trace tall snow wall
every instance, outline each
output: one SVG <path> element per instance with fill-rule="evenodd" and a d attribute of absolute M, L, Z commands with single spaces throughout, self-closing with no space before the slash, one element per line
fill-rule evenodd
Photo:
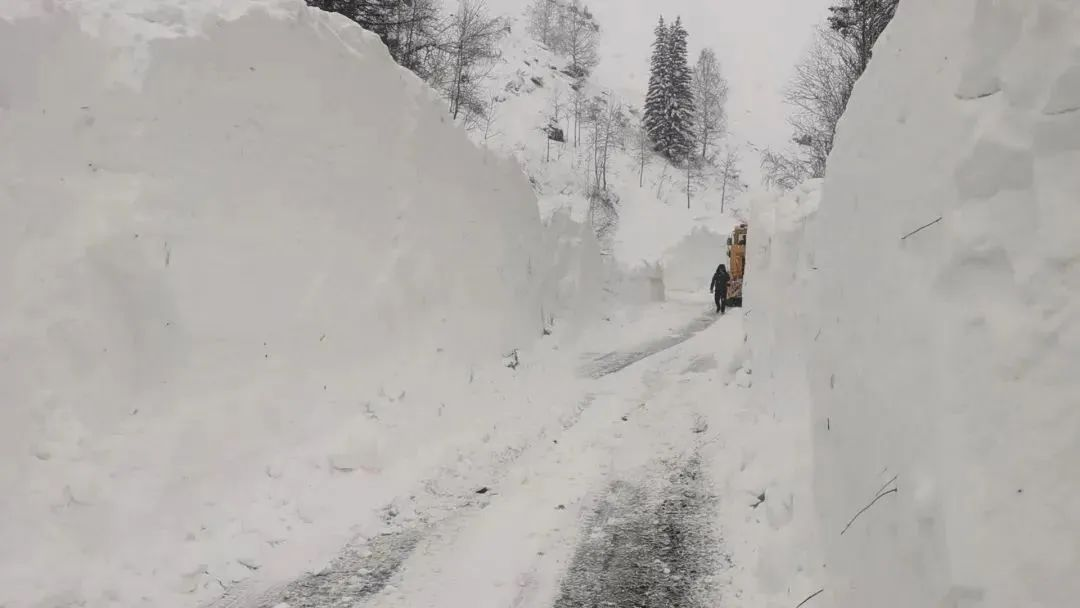
<path fill-rule="evenodd" d="M 755 579 L 767 601 L 766 608 L 781 608 L 795 605 L 819 588 L 823 574 L 818 519 L 814 506 L 812 444 L 810 433 L 812 410 L 807 375 L 807 346 L 815 336 L 808 334 L 807 318 L 815 309 L 807 299 L 807 287 L 813 276 L 813 245 L 806 237 L 807 227 L 819 207 L 822 183 L 816 179 L 780 197 L 764 196 L 753 201 L 749 223 L 745 293 L 747 343 L 749 347 L 748 370 L 752 371 L 751 406 L 768 426 L 769 443 L 759 447 L 758 459 L 764 495 L 764 517 L 755 523 L 764 529 L 756 550 L 758 563 L 754 565 Z"/>
<path fill-rule="evenodd" d="M 423 83 L 394 64 L 379 40 L 345 19 L 308 8 L 300 0 L 5 2 L 0 2 L 0 580 L 0 606 L 171 604 L 165 598 L 217 562 L 206 550 L 235 551 L 228 531 L 250 524 L 235 511 L 254 500 L 244 475 L 263 477 L 266 454 L 284 453 L 358 417 L 361 399 L 391 377 L 425 379 L 433 369 L 464 368 L 538 339 L 544 322 L 596 281 L 580 276 L 596 266 L 575 256 L 600 256 L 573 226 L 555 225 L 545 234 L 528 181 L 511 162 L 494 159 L 467 141 Z M 415 438 L 402 434 L 395 439 L 405 453 Z M 265 525 L 291 531 L 292 521 Z"/>
<path fill-rule="evenodd" d="M 805 227 L 802 262 L 775 269 L 777 280 L 802 283 L 791 305 L 805 308 L 797 329 L 780 338 L 804 360 L 812 413 L 815 497 L 825 558 L 820 605 L 841 608 L 981 607 L 995 608 L 1072 606 L 1080 595 L 1080 379 L 1076 372 L 1080 356 L 1080 171 L 1080 4 L 1057 0 L 905 0 L 880 43 L 839 127 L 819 211 Z M 772 361 L 755 360 L 759 382 Z"/>

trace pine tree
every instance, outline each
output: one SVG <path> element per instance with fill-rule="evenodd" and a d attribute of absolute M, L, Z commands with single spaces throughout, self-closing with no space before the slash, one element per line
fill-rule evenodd
<path fill-rule="evenodd" d="M 666 116 L 668 104 L 669 73 L 668 72 L 669 30 L 661 16 L 658 25 L 655 30 L 656 37 L 653 46 L 653 51 L 651 61 L 649 85 L 644 108 L 644 122 L 646 132 L 657 150 L 662 151 L 666 149 L 668 120 Z"/>
<path fill-rule="evenodd" d="M 665 149 L 665 153 L 673 160 L 685 159 L 691 151 L 694 139 L 694 107 L 693 78 L 687 55 L 687 41 L 688 35 L 681 23 L 681 18 L 677 18 L 669 33 L 669 48 L 667 53 L 668 89 L 666 119 L 667 123 Z"/>

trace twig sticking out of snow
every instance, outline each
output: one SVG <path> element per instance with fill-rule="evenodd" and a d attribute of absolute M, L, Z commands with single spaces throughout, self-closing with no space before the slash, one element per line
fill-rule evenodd
<path fill-rule="evenodd" d="M 893 475 L 895 476 L 885 483 L 875 492 L 875 496 L 879 494 L 887 488 L 893 485 L 898 479 L 898 475 Z"/>
<path fill-rule="evenodd" d="M 755 497 L 756 502 L 750 506 L 755 509 L 765 502 L 766 498 L 766 492 L 764 491 Z"/>
<path fill-rule="evenodd" d="M 824 592 L 824 588 L 817 591 L 809 596 L 797 605 L 795 608 L 800 608 L 807 603 L 817 596 Z"/>
<path fill-rule="evenodd" d="M 873 500 L 854 515 L 841 532 L 840 535 L 844 534 L 862 514 L 869 510 L 874 504 L 882 498 L 890 494 L 898 493 L 898 488 L 894 487 L 887 490 L 884 489 L 891 485 L 899 478 L 895 476 L 891 479 L 879 489 Z"/>
<path fill-rule="evenodd" d="M 903 236 L 900 240 L 902 241 L 919 232 L 942 221 L 944 217 L 939 217 L 931 222 L 922 226 L 911 232 Z"/>

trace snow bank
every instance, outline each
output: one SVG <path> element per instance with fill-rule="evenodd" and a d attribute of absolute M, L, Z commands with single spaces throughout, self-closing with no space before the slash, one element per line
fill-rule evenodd
<path fill-rule="evenodd" d="M 404 389 L 423 379 L 436 405 L 415 415 L 442 415 L 434 386 L 539 338 L 546 318 L 577 302 L 597 253 L 579 240 L 553 248 L 574 233 L 566 226 L 543 227 L 528 182 L 511 163 L 492 159 L 451 126 L 423 83 L 395 66 L 378 40 L 342 18 L 309 9 L 301 1 L 85 1 L 0 4 L 0 341 L 0 573 L 0 605 L 192 605 L 179 592 L 209 593 L 245 576 L 284 541 L 311 529 L 335 501 L 354 515 L 376 498 L 380 472 L 438 443 L 438 424 L 425 434 L 378 428 L 369 397 L 396 409 L 410 408 Z"/>
<path fill-rule="evenodd" d="M 787 399 L 806 396 L 803 334 L 814 305 L 807 300 L 809 284 L 814 267 L 812 245 L 806 238 L 807 225 L 818 211 L 821 197 L 821 181 L 813 180 L 782 196 L 762 196 L 754 201 L 749 225 L 745 287 L 746 308 L 751 311 L 748 322 L 754 360 L 766 365 L 767 379 L 775 379 L 776 375 L 786 376 L 767 387 L 766 401 L 776 401 L 770 407 L 783 408 L 789 412 L 801 414 L 808 402 L 786 408 Z M 792 394 L 780 396 L 775 391 L 787 390 Z"/>
<path fill-rule="evenodd" d="M 911 0 L 903 3 L 857 88 L 838 132 L 820 211 L 807 228 L 801 261 L 789 257 L 779 265 L 801 285 L 787 287 L 803 295 L 791 304 L 806 307 L 801 320 L 775 322 L 776 342 L 791 345 L 807 359 L 805 371 L 813 406 L 814 478 L 826 567 L 824 605 L 847 607 L 976 606 L 986 608 L 1072 606 L 1080 593 L 1078 535 L 1080 528 L 1080 490 L 1075 471 L 1080 458 L 1080 378 L 1074 373 L 1080 354 L 1080 249 L 1077 239 L 1080 150 L 1080 46 L 1080 5 L 1046 0 L 1011 0 L 996 2 Z M 759 360 L 758 373 L 773 365 Z"/>
<path fill-rule="evenodd" d="M 808 283 L 813 277 L 813 252 L 804 235 L 819 206 L 821 182 L 809 182 L 795 191 L 779 197 L 762 196 L 753 202 L 749 224 L 745 302 L 747 313 L 748 352 L 744 356 L 751 386 L 751 408 L 759 420 L 753 431 L 758 441 L 742 457 L 750 461 L 748 476 L 755 481 L 754 492 L 764 492 L 763 517 L 755 523 L 760 530 L 754 533 L 757 561 L 752 565 L 758 590 L 772 608 L 796 605 L 819 588 L 822 574 L 817 515 L 813 502 L 812 442 L 809 434 L 811 409 L 806 372 L 807 316 L 812 314 L 813 307 L 807 300 Z M 731 369 L 737 380 L 741 370 Z"/>

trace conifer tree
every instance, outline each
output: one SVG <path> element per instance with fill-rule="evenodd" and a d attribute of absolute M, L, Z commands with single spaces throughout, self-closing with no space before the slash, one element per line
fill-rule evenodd
<path fill-rule="evenodd" d="M 651 61 L 649 85 L 644 108 L 644 119 L 645 129 L 655 148 L 660 151 L 666 148 L 667 134 L 668 82 L 668 70 L 669 30 L 661 16 L 655 31 L 655 38 Z"/>
<path fill-rule="evenodd" d="M 681 23 L 681 18 L 677 18 L 669 33 L 669 47 L 667 55 L 668 87 L 666 154 L 673 160 L 685 159 L 690 152 L 694 141 L 694 99 L 692 71 L 688 63 L 687 50 L 687 41 L 688 35 Z"/>

